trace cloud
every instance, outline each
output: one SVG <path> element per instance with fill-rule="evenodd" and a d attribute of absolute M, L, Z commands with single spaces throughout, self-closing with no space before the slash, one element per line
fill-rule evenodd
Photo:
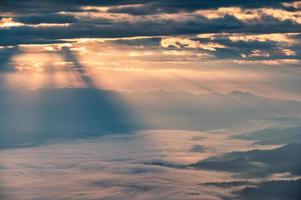
<path fill-rule="evenodd" d="M 190 150 L 192 152 L 206 152 L 207 150 L 207 148 L 206 148 L 201 145 L 197 145 L 193 146 Z"/>
<path fill-rule="evenodd" d="M 180 1 L 163 1 L 165 2 L 153 0 L 146 3 L 141 2 L 141 4 L 136 5 L 120 6 L 116 6 L 109 9 L 108 11 L 115 13 L 127 13 L 133 15 L 144 15 L 164 13 L 168 13 L 189 12 L 198 10 L 215 9 L 223 7 L 229 7 L 252 8 L 260 8 L 264 7 L 279 8 L 284 8 L 293 7 L 294 4 L 288 4 L 294 1 L 283 1 L 279 0 L 264 2 L 258 2 L 236 1 L 237 0 L 224 1 L 220 0 L 212 2 L 204 1 L 184 1 L 186 2 Z M 283 3 L 287 3 L 285 7 Z"/>
<path fill-rule="evenodd" d="M 201 49 L 211 51 L 216 51 L 216 49 L 223 48 L 227 48 L 224 45 L 212 42 L 204 43 L 199 42 L 201 41 L 197 41 L 187 38 L 181 38 L 177 37 L 175 38 L 169 37 L 171 38 L 165 38 L 161 39 L 161 46 L 164 48 L 170 48 L 168 47 L 175 48 L 186 48 L 197 49 Z"/>
<path fill-rule="evenodd" d="M 43 44 L 53 48 L 52 54 L 60 54 L 59 49 L 53 47 L 58 44 L 67 44 L 80 51 L 76 51 L 79 61 L 89 65 L 89 70 L 94 72 L 103 70 L 111 76 L 114 70 L 114 76 L 118 76 L 119 82 L 106 80 L 106 85 L 122 85 L 123 90 L 135 89 L 141 84 L 133 83 L 133 76 L 120 76 L 121 72 L 135 72 L 137 80 L 142 73 L 145 80 L 154 76 L 161 80 L 165 77 L 165 84 L 171 75 L 168 70 L 193 70 L 198 74 L 200 68 L 223 65 L 227 68 L 230 63 L 242 69 L 242 66 L 248 67 L 253 73 L 258 72 L 258 66 L 282 66 L 299 67 L 301 53 L 299 33 L 301 29 L 299 4 L 292 1 L 282 1 L 278 0 L 265 2 L 219 1 L 210 2 L 180 1 L 126 1 L 97 1 L 81 2 L 73 0 L 63 1 L 42 1 L 32 0 L 24 2 L 19 0 L 9 1 L 4 0 L 1 7 L 0 46 L 18 46 Z M 264 85 L 257 86 L 258 90 L 266 91 L 273 84 L 279 88 L 284 89 L 292 96 L 300 96 L 298 86 L 299 81 L 294 78 L 295 82 L 288 80 L 282 85 L 273 80 L 269 83 L 267 76 L 265 81 L 261 80 Z M 172 83 L 154 87 L 147 83 L 143 85 L 149 89 L 159 89 L 163 86 L 191 90 L 191 86 L 184 88 L 186 83 L 181 87 L 173 82 L 173 77 Z M 104 42 L 112 51 L 94 47 Z M 0 64 L 2 69 L 14 69 L 17 66 L 11 66 L 7 68 L 7 64 Z M 229 91 L 230 80 L 223 87 L 223 91 Z M 5 51 L 1 51 L 0 57 L 7 57 Z M 96 78 L 99 83 L 107 77 Z M 89 46 L 82 41 L 90 39 Z M 129 79 L 127 84 L 121 83 L 124 79 Z M 241 83 L 240 87 L 251 87 Z M 299 72 L 289 74 L 295 77 Z M 165 72 L 158 73 L 159 68 Z M 65 61 L 58 61 L 62 65 Z M 283 69 L 285 75 L 287 69 Z M 3 59 L 3 63 L 8 62 Z"/>
<path fill-rule="evenodd" d="M 265 32 L 284 32 L 281 27 L 285 26 L 287 32 L 298 32 L 301 26 L 288 21 L 281 21 L 275 18 L 269 17 L 269 21 L 263 20 L 253 24 L 248 24 L 230 15 L 228 15 L 215 19 L 210 19 L 197 15 L 195 16 L 188 16 L 182 20 L 174 19 L 175 20 L 162 17 L 156 18 L 146 18 L 142 20 L 134 21 L 125 20 L 120 21 L 96 19 L 89 19 L 81 22 L 79 19 L 78 23 L 65 24 L 39 25 L 36 26 L 30 25 L 6 28 L 1 28 L 0 33 L 3 37 L 0 40 L 0 45 L 9 45 L 27 43 L 40 43 L 50 41 L 56 42 L 59 40 L 78 38 L 102 38 L 144 36 L 178 35 L 185 34 L 213 33 L 228 32 L 234 32 L 243 33 L 245 32 L 258 33 L 262 32 L 264 26 Z"/>
<path fill-rule="evenodd" d="M 18 16 L 14 18 L 17 21 L 21 23 L 30 25 L 43 24 L 55 24 L 70 23 L 74 23 L 77 21 L 75 17 L 70 15 L 64 15 L 52 13 L 53 14 L 35 15 L 30 15 Z"/>
<path fill-rule="evenodd" d="M 185 132 L 181 131 L 176 132 L 172 131 L 168 134 L 164 131 L 146 133 L 142 132 L 138 134 L 129 135 L 109 136 L 85 140 L 59 142 L 55 142 L 38 147 L 9 149 L 5 151 L 0 151 L 1 159 L 1 163 L 4 167 L 0 168 L 1 180 L 1 194 L 7 194 L 7 199 L 19 199 L 19 197 L 25 200 L 36 198 L 41 199 L 57 199 L 63 196 L 68 199 L 144 199 L 148 200 L 159 199 L 167 199 L 173 194 L 177 194 L 177 198 L 182 199 L 196 199 L 201 195 L 207 199 L 223 199 L 218 197 L 228 194 L 225 189 L 213 192 L 215 188 L 198 184 L 201 182 L 212 181 L 232 180 L 228 175 L 221 173 L 214 173 L 206 171 L 200 172 L 195 170 L 179 169 L 175 169 L 151 165 L 140 164 L 146 159 L 153 160 L 157 158 L 165 159 L 169 156 L 172 160 L 177 157 L 178 153 L 192 155 L 190 152 L 183 151 L 182 145 L 190 144 L 188 135 L 192 134 L 199 135 L 200 133 Z M 179 146 L 175 147 L 167 147 L 165 143 L 159 144 L 155 142 L 168 141 L 173 142 L 178 141 L 174 137 L 170 138 L 170 134 L 180 134 Z"/>
<path fill-rule="evenodd" d="M 70 0 L 62 2 L 57 0 L 49 1 L 45 1 L 31 0 L 25 2 L 21 0 L 13 0 L 15 1 L 4 0 L 2 3 L 1 10 L 9 12 L 30 12 L 34 13 L 39 12 L 44 12 L 51 13 L 49 12 L 68 11 L 76 11 L 81 10 L 81 7 L 88 6 L 93 7 L 97 6 L 108 7 L 113 7 L 111 12 L 129 12 L 135 14 L 141 13 L 138 9 L 142 10 L 147 14 L 155 12 L 153 10 L 160 12 L 164 12 L 171 13 L 169 12 L 190 11 L 202 9 L 215 9 L 221 7 L 231 7 L 254 8 L 266 7 L 279 8 L 288 8 L 292 7 L 297 8 L 297 4 L 295 4 L 293 0 L 274 0 L 261 2 L 257 2 L 240 1 L 234 0 L 224 1 L 220 0 L 212 2 L 204 1 L 200 1 L 196 2 L 192 0 L 183 2 L 179 0 L 173 1 L 169 0 L 164 2 L 157 0 L 146 1 L 130 0 L 104 1 L 93 1 L 83 2 L 74 0 Z"/>
<path fill-rule="evenodd" d="M 17 26 L 21 26 L 25 24 L 19 22 L 13 21 L 13 19 L 9 17 L 4 17 L 0 19 L 0 28 L 5 28 Z"/>
<path fill-rule="evenodd" d="M 267 3 L 240 3 L 236 1 L 230 1 L 226 3 L 222 1 L 212 3 L 206 2 L 176 2 L 162 3 L 158 1 L 142 2 L 138 5 L 136 1 L 117 1 L 113 3 L 95 2 L 84 3 L 73 1 L 69 1 L 62 3 L 57 1 L 47 2 L 49 1 L 37 2 L 33 0 L 25 2 L 21 1 L 5 1 L 3 8 L 2 27 L 0 30 L 0 34 L 4 36 L 0 41 L 0 45 L 9 45 L 27 43 L 48 43 L 55 42 L 66 39 L 79 38 L 94 38 L 150 36 L 179 35 L 205 33 L 219 33 L 224 32 L 235 33 L 260 33 L 264 32 L 268 33 L 279 32 L 300 32 L 300 24 L 298 20 L 300 13 L 299 11 L 292 12 L 281 9 L 273 9 L 268 6 L 282 5 L 283 1 L 270 1 Z M 155 5 L 162 6 L 162 13 L 155 15 L 130 15 L 126 13 L 112 13 L 109 6 L 116 6 L 120 9 L 140 8 L 146 6 Z M 198 12 L 182 12 L 169 13 L 167 8 L 174 9 L 198 9 L 198 6 L 205 9 Z M 109 7 L 109 9 L 99 10 L 91 8 L 96 5 Z M 36 12 L 33 8 L 38 5 L 41 12 Z M 164 13 L 164 9 L 165 7 L 168 13 Z M 23 4 L 22 9 L 18 10 Z M 90 5 L 91 9 L 87 9 Z M 160 10 L 160 8 L 154 10 Z"/>

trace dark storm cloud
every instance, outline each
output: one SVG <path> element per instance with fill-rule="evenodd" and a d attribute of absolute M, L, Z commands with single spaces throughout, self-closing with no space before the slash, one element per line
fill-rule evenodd
<path fill-rule="evenodd" d="M 283 3 L 295 2 L 292 0 L 285 1 L 281 0 L 257 1 L 253 1 L 231 0 L 227 1 L 223 0 L 207 1 L 194 1 L 170 0 L 164 1 L 154 0 L 152 1 L 148 1 L 144 4 L 136 6 L 120 7 L 113 7 L 108 11 L 116 13 L 127 13 L 133 15 L 144 15 L 148 14 L 169 13 L 186 12 L 198 10 L 211 9 L 217 9 L 221 7 L 231 7 L 252 8 L 261 8 L 265 7 L 276 8 L 284 8 Z M 285 9 L 295 10 L 291 6 Z"/>
<path fill-rule="evenodd" d="M 84 6 L 105 6 L 124 5 L 135 4 L 141 1 L 136 0 L 132 0 L 128 1 L 121 0 L 107 1 L 102 1 L 92 0 L 88 1 L 74 0 L 50 0 L 46 1 L 34 0 L 29 0 L 25 1 L 21 0 L 2 0 L 1 3 L 0 11 L 3 12 L 11 12 L 17 14 L 40 13 L 52 13 L 62 11 L 66 11 L 70 12 L 81 11 L 81 7 Z"/>
<path fill-rule="evenodd" d="M 128 40 L 121 39 L 117 39 L 114 41 L 112 41 L 112 43 L 117 44 L 130 46 L 134 46 L 153 47 L 158 47 L 160 45 L 161 37 L 151 37 L 149 38 L 140 38 Z"/>
<path fill-rule="evenodd" d="M 162 18 L 156 19 L 146 19 L 139 21 L 115 21 L 101 18 L 93 19 L 77 19 L 77 23 L 72 23 L 67 26 L 30 26 L 26 25 L 7 28 L 0 28 L 0 45 L 10 45 L 32 43 L 54 43 L 50 40 L 58 41 L 55 40 L 78 38 L 105 38 L 140 36 L 182 35 L 185 34 L 212 33 L 219 33 L 223 32 L 236 33 L 245 33 L 243 32 L 260 33 L 289 32 L 294 32 L 301 31 L 301 26 L 289 20 L 283 21 L 270 17 L 265 21 L 261 21 L 251 24 L 241 21 L 234 16 L 230 15 L 226 15 L 216 19 L 209 19 L 202 16 L 194 16 L 186 20 L 177 21 Z M 32 21 L 29 23 L 37 23 L 38 19 L 31 19 L 27 18 L 27 21 Z M 66 19 L 60 19 L 63 20 L 73 20 L 72 18 Z M 55 23 L 55 19 L 51 21 Z"/>
<path fill-rule="evenodd" d="M 202 9 L 214 9 L 222 7 L 234 7 L 251 8 L 272 7 L 276 8 L 283 7 L 282 3 L 295 2 L 292 0 L 279 0 L 257 1 L 227 0 L 229 1 L 220 0 L 210 1 L 199 1 L 189 0 L 191 1 L 173 0 L 162 1 L 156 0 L 125 0 L 103 1 L 99 1 L 93 0 L 89 1 L 71 0 L 66 0 L 62 1 L 56 0 L 50 1 L 28 0 L 30 1 L 16 0 L 13 1 L 9 0 L 1 0 L 1 6 L 0 10 L 9 12 L 24 13 L 50 12 L 67 11 L 76 11 L 80 10 L 82 6 L 116 6 L 133 5 L 138 4 L 141 6 L 119 7 L 111 8 L 111 12 L 117 12 L 135 14 L 142 15 L 146 14 L 161 13 L 171 13 L 182 11 L 192 11 Z"/>
<path fill-rule="evenodd" d="M 46 15 L 30 15 L 15 17 L 15 20 L 22 23 L 27 24 L 33 24 L 50 23 L 48 24 L 55 23 L 59 24 L 62 23 L 73 23 L 77 21 L 75 17 L 70 15 L 49 14 L 44 14 Z"/>
<path fill-rule="evenodd" d="M 196 10 L 200 10 L 217 9 L 221 7 L 239 7 L 243 9 L 248 8 L 252 14 L 253 8 L 278 8 L 284 10 L 288 10 L 292 13 L 299 9 L 292 6 L 282 4 L 295 2 L 288 0 L 252 1 L 244 1 L 236 0 L 224 1 L 220 0 L 214 1 L 187 1 L 169 0 L 165 1 L 149 0 L 86 1 L 72 0 L 58 1 L 60 0 L 46 1 L 31 0 L 25 1 L 17 0 L 13 1 L 5 0 L 1 2 L 0 10 L 1 14 L 0 20 L 0 46 L 6 46 L 24 44 L 46 44 L 66 42 L 67 39 L 86 38 L 115 38 L 139 36 L 145 36 L 154 37 L 148 39 L 132 41 L 115 41 L 127 45 L 138 45 L 146 47 L 158 46 L 161 40 L 155 37 L 166 36 L 198 34 L 207 33 L 230 33 L 228 34 L 240 33 L 244 34 L 249 33 L 259 34 L 264 33 L 278 33 L 301 32 L 301 25 L 293 18 L 284 18 L 274 16 L 263 11 L 257 14 L 261 17 L 251 20 L 245 20 L 232 13 L 227 14 L 215 13 L 218 17 L 210 18 L 203 14 L 191 13 Z M 281 59 L 286 58 L 297 59 L 301 56 L 298 44 L 291 47 L 296 54 L 291 56 L 276 54 L 282 47 L 276 42 L 241 41 L 236 42 L 223 38 L 215 38 L 217 42 L 227 47 L 211 53 L 217 58 L 228 58 L 239 59 L 243 54 L 250 55 L 254 49 L 272 52 L 269 57 L 250 57 L 247 59 Z M 5 27 L 5 23 L 8 19 L 19 24 Z M 165 13 L 179 13 L 170 18 L 163 15 Z M 109 10 L 98 10 L 95 6 L 105 6 Z M 126 13 L 131 15 L 124 15 L 121 13 Z M 1 52 L 2 56 L 6 56 Z"/>

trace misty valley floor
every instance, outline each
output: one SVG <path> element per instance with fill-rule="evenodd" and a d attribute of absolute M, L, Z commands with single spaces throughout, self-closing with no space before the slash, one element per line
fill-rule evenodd
<path fill-rule="evenodd" d="M 282 146 L 278 144 L 257 144 L 252 140 L 237 138 L 237 135 L 257 129 L 264 129 L 264 125 L 255 125 L 258 127 L 227 129 L 200 132 L 177 130 L 156 130 L 142 131 L 130 135 L 104 136 L 99 138 L 70 141 L 51 141 L 47 144 L 34 147 L 4 149 L 0 151 L 1 199 L 13 200 L 22 199 L 44 199 L 159 199 L 273 199 L 273 196 L 254 196 L 254 188 L 263 189 L 255 192 L 263 192 L 273 184 L 272 188 L 287 186 L 287 191 L 292 191 L 292 200 L 299 195 L 295 190 L 301 185 L 298 179 L 300 172 L 293 173 L 283 170 L 276 170 L 262 174 L 262 166 L 250 176 L 247 171 L 233 169 L 236 167 L 246 167 L 245 163 L 239 165 L 235 163 L 230 166 L 230 170 L 222 167 L 229 165 L 227 158 L 237 161 L 233 156 L 230 152 L 248 152 L 249 159 L 251 150 L 256 149 L 260 152 L 274 152 L 273 150 Z M 220 168 L 209 165 L 215 162 L 220 162 Z M 256 161 L 258 165 L 267 165 L 267 163 Z M 238 153 L 234 156 L 241 156 L 246 154 Z M 286 199 L 285 195 L 279 199 Z M 299 151 L 301 147 L 296 144 Z"/>

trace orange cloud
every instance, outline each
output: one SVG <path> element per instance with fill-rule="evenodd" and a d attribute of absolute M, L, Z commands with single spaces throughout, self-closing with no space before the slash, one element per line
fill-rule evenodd
<path fill-rule="evenodd" d="M 179 37 L 169 37 L 161 39 L 161 47 L 166 48 L 171 47 L 180 48 L 184 48 L 201 49 L 211 51 L 216 51 L 216 49 L 221 48 L 228 48 L 224 45 L 213 42 L 201 43 L 203 42 L 193 40 L 189 38 Z"/>
<path fill-rule="evenodd" d="M 8 28 L 10 27 L 21 26 L 25 24 L 19 22 L 15 22 L 12 18 L 7 18 L 3 17 L 5 18 L 0 19 L 0 27 Z"/>

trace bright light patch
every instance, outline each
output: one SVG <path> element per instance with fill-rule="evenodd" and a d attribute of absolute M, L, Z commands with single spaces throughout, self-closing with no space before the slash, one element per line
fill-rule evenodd
<path fill-rule="evenodd" d="M 8 28 L 10 27 L 21 26 L 25 24 L 19 22 L 15 22 L 12 18 L 7 18 L 3 17 L 5 18 L 0 19 L 0 27 Z"/>

